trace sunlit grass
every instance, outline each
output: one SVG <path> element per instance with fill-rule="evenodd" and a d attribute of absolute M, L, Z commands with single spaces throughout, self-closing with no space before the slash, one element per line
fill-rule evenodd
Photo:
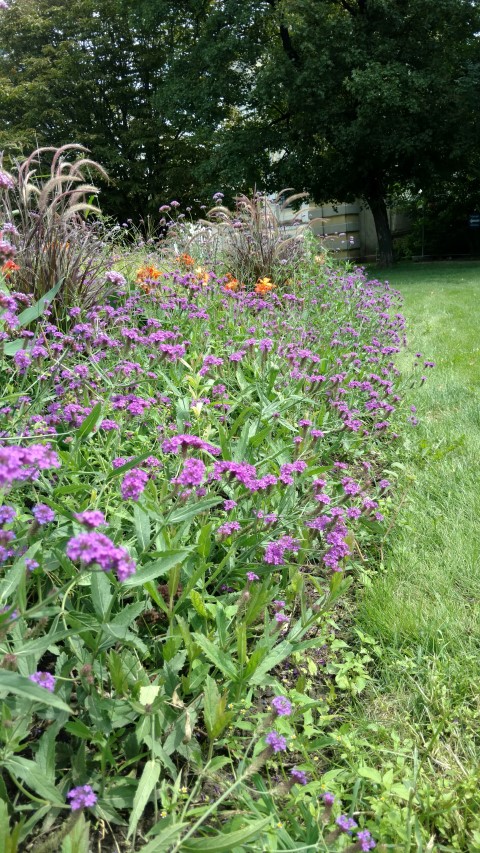
<path fill-rule="evenodd" d="M 416 352 L 437 363 L 435 370 L 424 370 L 429 379 L 420 391 L 417 384 L 409 393 L 409 403 L 417 407 L 420 453 L 414 443 L 406 474 L 412 483 L 383 557 L 383 567 L 360 597 L 357 626 L 378 641 L 380 649 L 374 684 L 368 700 L 355 710 L 357 725 L 383 724 L 412 738 L 405 752 L 419 750 L 419 790 L 431 790 L 434 804 L 440 805 L 444 790 L 450 793 L 442 808 L 458 812 L 459 839 L 456 846 L 435 849 L 467 849 L 472 841 L 462 837 L 465 815 L 479 812 L 478 794 L 467 797 L 464 790 L 478 789 L 480 696 L 480 339 L 480 265 L 471 262 L 400 266 L 392 271 L 371 271 L 375 277 L 387 279 L 403 293 L 409 336 L 408 354 L 401 361 L 413 360 Z M 429 811 L 422 806 L 419 820 L 426 826 L 432 825 Z M 372 738 L 373 760 L 383 760 L 375 742 Z M 416 849 L 413 840 L 407 840 L 404 850 Z"/>

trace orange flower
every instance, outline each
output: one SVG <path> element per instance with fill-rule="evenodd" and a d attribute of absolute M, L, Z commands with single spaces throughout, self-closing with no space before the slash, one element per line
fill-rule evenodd
<path fill-rule="evenodd" d="M 264 294 L 270 291 L 276 287 L 267 276 L 263 278 L 259 279 L 255 287 L 255 292 L 260 294 Z"/>
<path fill-rule="evenodd" d="M 184 253 L 174 259 L 179 263 L 179 264 L 187 268 L 193 266 L 195 262 L 193 258 L 188 254 Z"/>
<path fill-rule="evenodd" d="M 161 271 L 153 266 L 142 266 L 137 272 L 136 278 L 138 282 L 143 282 L 148 279 L 156 281 L 161 275 Z"/>
<path fill-rule="evenodd" d="M 11 260 L 7 260 L 1 267 L 1 272 L 5 278 L 10 278 L 11 274 L 16 271 L 20 269 L 20 266 L 15 263 L 15 262 Z"/>
<path fill-rule="evenodd" d="M 199 266 L 194 271 L 199 283 L 205 286 L 210 283 L 210 279 L 209 275 L 204 268 Z"/>
<path fill-rule="evenodd" d="M 226 290 L 232 291 L 236 291 L 239 286 L 239 282 L 232 274 L 228 273 L 226 275 L 227 281 L 224 286 Z"/>

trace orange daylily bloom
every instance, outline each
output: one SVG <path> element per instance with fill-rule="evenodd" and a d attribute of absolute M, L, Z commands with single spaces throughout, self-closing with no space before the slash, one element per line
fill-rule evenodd
<path fill-rule="evenodd" d="M 1 267 L 1 272 L 5 278 L 9 278 L 12 273 L 20 269 L 20 266 L 15 263 L 15 262 L 11 260 L 7 260 Z"/>
<path fill-rule="evenodd" d="M 137 272 L 136 278 L 138 282 L 143 282 L 148 279 L 154 280 L 156 281 L 160 276 L 162 272 L 153 266 L 142 266 Z"/>
<path fill-rule="evenodd" d="M 264 294 L 270 291 L 276 287 L 268 276 L 263 278 L 259 279 L 255 287 L 255 292 L 260 294 Z"/>
<path fill-rule="evenodd" d="M 226 275 L 227 281 L 224 286 L 226 290 L 232 291 L 236 291 L 240 285 L 238 279 L 235 278 L 231 273 L 227 273 Z"/>
<path fill-rule="evenodd" d="M 178 262 L 178 263 L 187 268 L 193 266 L 195 262 L 193 258 L 188 254 L 184 253 L 174 259 Z"/>

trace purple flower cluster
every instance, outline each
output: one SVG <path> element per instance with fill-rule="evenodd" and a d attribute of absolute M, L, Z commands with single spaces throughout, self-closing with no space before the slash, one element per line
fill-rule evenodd
<path fill-rule="evenodd" d="M 123 581 L 135 572 L 135 564 L 124 548 L 117 546 L 105 535 L 97 532 L 87 532 L 74 537 L 68 542 L 66 552 L 68 557 L 74 562 L 78 562 L 87 569 L 97 564 L 104 572 L 115 571 L 119 581 Z"/>
<path fill-rule="evenodd" d="M 106 520 L 104 514 L 98 510 L 87 510 L 74 515 L 75 519 L 81 524 L 82 524 L 91 530 L 106 524 Z"/>
<path fill-rule="evenodd" d="M 217 534 L 222 537 L 230 536 L 233 532 L 238 531 L 241 529 L 240 523 L 236 521 L 230 521 L 232 522 L 227 522 L 220 526 L 217 530 Z"/>
<path fill-rule="evenodd" d="M 297 540 L 287 535 L 278 540 L 268 543 L 265 549 L 264 560 L 267 563 L 275 565 L 280 565 L 284 564 L 284 556 L 286 551 L 296 552 L 299 550 L 300 544 Z"/>
<path fill-rule="evenodd" d="M 55 512 L 48 506 L 44 504 L 39 504 L 32 509 L 32 513 L 34 516 L 37 523 L 42 526 L 52 522 L 55 518 Z"/>
<path fill-rule="evenodd" d="M 188 458 L 185 462 L 182 470 L 178 477 L 172 479 L 171 483 L 187 486 L 196 486 L 201 485 L 205 477 L 206 467 L 202 460 L 192 458 Z"/>
<path fill-rule="evenodd" d="M 216 447 L 194 435 L 185 434 L 181 434 L 165 440 L 162 444 L 162 450 L 164 454 L 178 452 L 178 450 L 185 452 L 189 447 L 193 447 L 197 449 L 202 450 L 216 456 L 220 455 L 221 451 L 220 448 Z"/>
<path fill-rule="evenodd" d="M 125 474 L 121 484 L 121 494 L 123 500 L 131 499 L 137 501 L 144 490 L 149 477 L 145 471 L 137 468 L 133 468 Z"/>
<path fill-rule="evenodd" d="M 303 786 L 308 783 L 308 779 L 307 774 L 303 771 L 296 768 L 293 768 L 290 773 L 291 778 L 294 782 Z"/>
<path fill-rule="evenodd" d="M 286 697 L 282 696 L 275 696 L 271 703 L 273 708 L 278 716 L 290 716 L 292 712 L 292 704 Z"/>
<path fill-rule="evenodd" d="M 72 811 L 94 806 L 98 800 L 90 785 L 85 785 L 83 786 L 79 786 L 72 789 L 67 793 L 67 799 L 69 799 Z"/>
<path fill-rule="evenodd" d="M 53 451 L 49 445 L 32 445 L 25 447 L 11 445 L 7 446 L 3 445 L 0 449 L 0 489 L 9 487 L 14 483 L 38 478 L 40 471 L 52 468 L 59 468 L 61 464 L 57 454 Z"/>
<path fill-rule="evenodd" d="M 56 680 L 50 673 L 38 671 L 29 676 L 29 679 L 36 684 L 44 688 L 50 692 L 54 692 Z"/>
<path fill-rule="evenodd" d="M 272 731 L 267 734 L 265 739 L 267 744 L 271 749 L 275 753 L 283 751 L 286 751 L 287 745 L 286 738 L 275 731 Z"/>

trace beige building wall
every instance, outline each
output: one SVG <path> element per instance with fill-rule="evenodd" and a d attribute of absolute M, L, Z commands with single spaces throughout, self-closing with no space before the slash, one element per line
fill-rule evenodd
<path fill-rule="evenodd" d="M 280 216 L 286 227 L 295 228 L 295 223 L 309 224 L 326 250 L 334 252 L 337 257 L 355 259 L 376 258 L 378 246 L 373 216 L 368 206 L 359 200 L 349 204 L 327 204 L 323 205 L 305 204 L 296 212 L 287 209 L 281 212 Z M 389 209 L 389 217 L 392 234 L 399 236 L 408 232 L 409 222 L 405 215 L 394 209 Z"/>

